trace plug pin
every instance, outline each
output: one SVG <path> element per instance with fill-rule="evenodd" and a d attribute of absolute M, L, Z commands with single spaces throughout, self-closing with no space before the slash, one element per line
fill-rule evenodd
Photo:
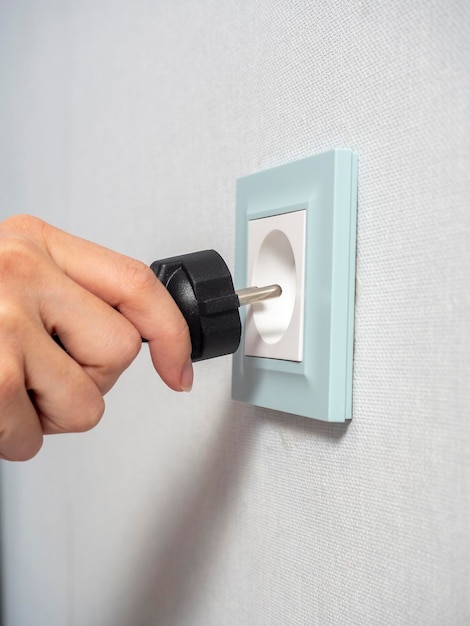
<path fill-rule="evenodd" d="M 235 292 L 239 301 L 239 306 L 242 306 L 259 302 L 265 300 L 279 297 L 282 293 L 282 288 L 278 285 L 274 284 L 274 285 L 265 286 L 260 288 L 256 287 L 252 287 L 241 289 Z"/>

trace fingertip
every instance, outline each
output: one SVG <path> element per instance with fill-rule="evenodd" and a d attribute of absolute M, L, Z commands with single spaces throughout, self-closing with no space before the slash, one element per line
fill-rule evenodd
<path fill-rule="evenodd" d="M 170 343 L 166 342 L 154 341 L 149 342 L 149 347 L 153 364 L 155 369 L 165 384 L 173 390 L 179 392 L 191 390 L 193 382 L 193 367 L 190 355 L 190 343 L 188 347 L 186 341 L 176 339 Z"/>

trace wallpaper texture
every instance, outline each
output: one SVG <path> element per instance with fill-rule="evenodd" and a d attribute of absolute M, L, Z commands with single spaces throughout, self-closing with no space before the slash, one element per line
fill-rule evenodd
<path fill-rule="evenodd" d="M 193 392 L 182 396 L 167 390 L 152 370 L 146 348 L 107 397 L 107 412 L 92 433 L 48 438 L 40 454 L 28 464 L 1 464 L 3 626 L 290 626 L 389 625 L 463 626 L 470 623 L 469 467 L 470 463 L 470 133 L 469 112 L 470 4 L 464 0 L 371 1 L 233 0 L 168 1 L 134 0 L 0 0 L 0 215 L 31 212 L 61 227 L 145 261 L 214 246 L 233 268 L 235 184 L 237 177 L 335 147 L 353 148 L 359 154 L 359 187 L 354 392 L 354 417 L 350 425 L 327 425 L 230 401 L 231 358 L 198 364 Z"/>

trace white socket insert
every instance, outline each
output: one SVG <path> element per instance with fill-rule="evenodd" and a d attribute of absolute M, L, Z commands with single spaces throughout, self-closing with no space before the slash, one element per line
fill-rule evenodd
<path fill-rule="evenodd" d="M 283 294 L 278 298 L 251 305 L 247 310 L 245 332 L 245 355 L 298 362 L 303 360 L 305 258 L 306 210 L 297 210 L 264 218 L 249 220 L 248 226 L 247 280 L 249 285 L 260 287 L 272 284 L 280 284 Z"/>

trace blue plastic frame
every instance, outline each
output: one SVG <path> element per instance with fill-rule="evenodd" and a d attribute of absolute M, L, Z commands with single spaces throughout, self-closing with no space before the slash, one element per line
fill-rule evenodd
<path fill-rule="evenodd" d="M 304 358 L 299 362 L 244 356 L 244 329 L 239 350 L 233 356 L 232 383 L 232 397 L 237 400 L 264 407 L 329 422 L 344 422 L 352 417 L 352 387 L 357 202 L 357 155 L 350 150 L 336 149 L 241 178 L 237 182 L 236 246 L 235 255 L 235 285 L 237 289 L 247 286 L 247 233 L 249 220 L 303 209 L 307 210 L 305 273 Z M 245 312 L 241 310 L 242 324 L 244 328 Z"/>

